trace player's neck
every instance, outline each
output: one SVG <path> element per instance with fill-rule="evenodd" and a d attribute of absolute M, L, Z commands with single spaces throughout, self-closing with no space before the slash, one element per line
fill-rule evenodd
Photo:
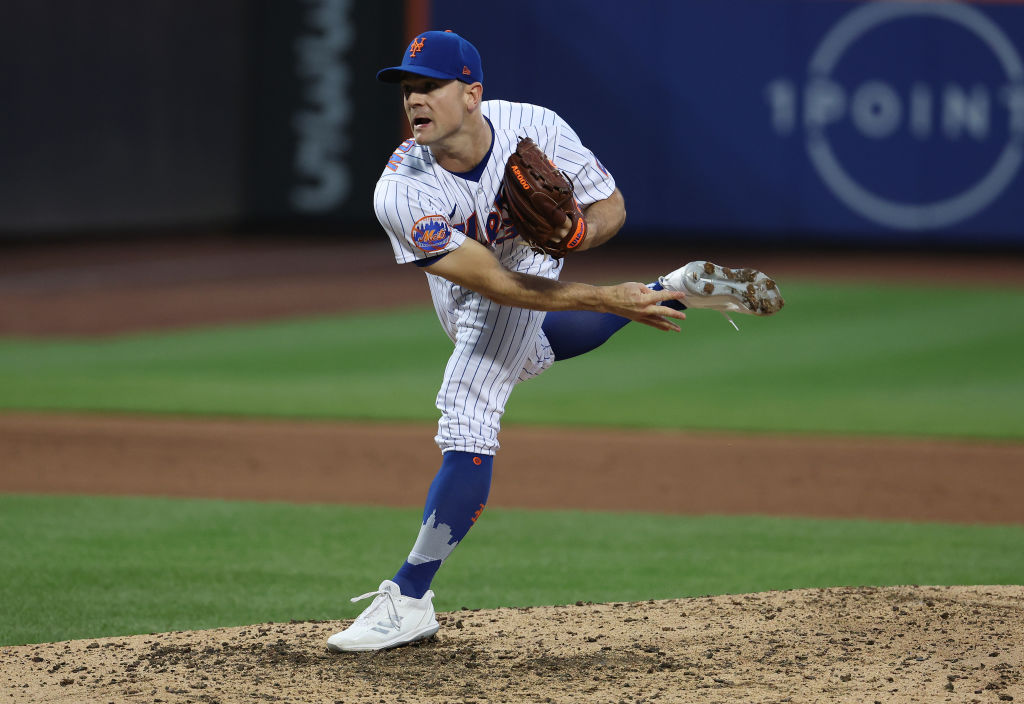
<path fill-rule="evenodd" d="M 491 129 L 479 112 L 468 120 L 464 128 L 444 139 L 430 146 L 431 151 L 441 167 L 449 171 L 460 173 L 470 171 L 480 164 L 490 150 L 492 137 Z"/>

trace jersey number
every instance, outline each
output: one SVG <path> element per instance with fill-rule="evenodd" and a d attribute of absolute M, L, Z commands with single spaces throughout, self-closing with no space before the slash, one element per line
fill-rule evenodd
<path fill-rule="evenodd" d="M 502 233 L 502 219 L 499 212 L 493 211 L 488 214 L 483 234 L 484 238 L 480 237 L 480 231 L 478 227 L 478 218 L 475 211 L 465 222 L 456 223 L 451 226 L 466 235 L 484 243 L 491 244 L 502 241 L 508 237 L 499 237 Z"/>

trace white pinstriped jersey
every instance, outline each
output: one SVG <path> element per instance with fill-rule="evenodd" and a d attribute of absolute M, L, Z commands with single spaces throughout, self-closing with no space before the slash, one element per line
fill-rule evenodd
<path fill-rule="evenodd" d="M 530 137 L 574 181 L 576 198 L 584 207 L 612 195 L 615 181 L 564 120 L 551 110 L 533 105 L 494 100 L 481 103 L 481 110 L 494 132 L 493 143 L 477 182 L 444 170 L 435 160 L 429 148 L 408 140 L 396 149 L 378 181 L 373 198 L 376 215 L 390 239 L 398 263 L 423 262 L 458 248 L 468 236 L 491 248 L 507 269 L 558 279 L 562 261 L 532 251 L 515 233 L 502 203 L 500 191 L 506 162 L 521 137 Z M 553 356 L 540 327 L 545 313 L 498 305 L 472 291 L 428 272 L 427 278 L 438 319 L 455 345 L 436 404 L 442 413 L 437 441 L 442 451 L 455 450 L 493 454 L 498 447 L 497 436 L 506 401 L 516 383 L 539 373 L 553 362 Z"/>

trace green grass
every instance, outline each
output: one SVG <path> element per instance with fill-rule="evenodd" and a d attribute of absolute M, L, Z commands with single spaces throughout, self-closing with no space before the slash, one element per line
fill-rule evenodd
<path fill-rule="evenodd" d="M 804 284 L 786 287 L 787 306 L 776 318 L 735 317 L 741 329 L 737 334 L 716 312 L 692 311 L 681 338 L 649 335 L 637 326 L 628 326 L 606 350 L 555 366 L 540 384 L 524 384 L 512 397 L 507 417 L 592 424 L 766 431 L 945 435 L 1024 439 L 1024 368 L 1018 348 L 1024 343 L 1024 316 L 1002 313 L 1024 303 L 1024 291 L 978 291 L 953 297 L 949 289 L 931 289 Z M 578 416 L 575 403 L 586 407 Z"/>
<path fill-rule="evenodd" d="M 796 282 L 786 285 L 787 308 L 770 320 L 737 316 L 738 334 L 716 312 L 693 311 L 681 334 L 666 334 L 630 324 L 599 351 L 557 364 L 540 379 L 520 385 L 508 406 L 506 422 L 765 431 L 937 435 L 1021 440 L 1024 436 L 1024 316 L 1024 290 L 865 286 Z M 176 413 L 384 420 L 436 420 L 433 402 L 451 346 L 430 309 L 424 307 L 390 312 L 89 340 L 0 340 L 0 409 Z"/>
<path fill-rule="evenodd" d="M 158 334 L 129 335 L 107 339 L 50 341 L 0 340 L 0 407 L 10 409 L 106 411 L 380 419 L 434 417 L 433 399 L 441 380 L 450 343 L 429 311 L 419 308 L 388 313 L 293 320 L 257 325 L 240 325 Z"/>
<path fill-rule="evenodd" d="M 420 520 L 419 510 L 223 501 L 16 495 L 0 495 L 0 645 L 304 619 L 352 618 L 364 605 L 347 601 L 392 574 L 408 550 Z M 599 602 L 842 585 L 1024 583 L 1024 527 L 892 523 L 740 517 L 695 517 L 579 512 L 537 512 L 491 508 L 445 565 L 435 582 L 438 610 L 568 603 L 582 600 Z"/>
<path fill-rule="evenodd" d="M 737 318 L 739 334 L 714 312 L 694 311 L 678 336 L 630 325 L 596 353 L 562 363 L 517 389 L 507 411 L 506 422 L 736 430 L 961 436 L 1019 441 L 1024 437 L 1024 329 L 1023 290 L 861 286 L 792 281 L 784 287 L 788 308 L 772 319 Z M 239 502 L 0 495 L 0 645 L 299 619 L 349 618 L 362 608 L 347 601 L 392 574 L 409 548 L 420 521 L 419 510 Z M 436 579 L 438 609 L 644 599 L 839 585 L 1024 583 L 1024 526 L 969 526 L 741 517 L 691 517 L 572 512 L 532 512 L 490 508 Z M 435 421 L 433 402 L 451 346 L 428 307 L 389 312 L 87 340 L 0 340 L 0 409 Z"/>

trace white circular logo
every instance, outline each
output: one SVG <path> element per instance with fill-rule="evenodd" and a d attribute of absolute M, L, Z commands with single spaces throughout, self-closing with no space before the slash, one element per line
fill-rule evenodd
<path fill-rule="evenodd" d="M 995 56 L 1008 81 L 1007 100 L 1019 113 L 1021 106 L 1014 103 L 1024 99 L 1024 69 L 1019 55 L 1003 31 L 980 11 L 961 3 L 906 3 L 872 2 L 859 7 L 841 19 L 822 40 L 810 60 L 808 91 L 818 91 L 817 112 L 809 111 L 806 123 L 806 148 L 814 168 L 836 197 L 857 213 L 875 222 L 898 229 L 915 230 L 935 229 L 955 224 L 981 211 L 998 198 L 1015 178 L 1024 157 L 1024 127 L 1019 119 L 1012 120 L 1007 141 L 990 169 L 974 184 L 953 196 L 925 203 L 909 204 L 882 197 L 857 182 L 842 166 L 828 140 L 826 128 L 839 104 L 831 76 L 845 53 L 853 43 L 875 28 L 890 21 L 911 16 L 936 18 L 955 23 L 982 41 Z M 902 117 L 900 103 L 891 86 L 881 81 L 868 81 L 858 89 L 849 108 L 851 116 L 865 135 L 881 138 L 892 134 Z"/>

